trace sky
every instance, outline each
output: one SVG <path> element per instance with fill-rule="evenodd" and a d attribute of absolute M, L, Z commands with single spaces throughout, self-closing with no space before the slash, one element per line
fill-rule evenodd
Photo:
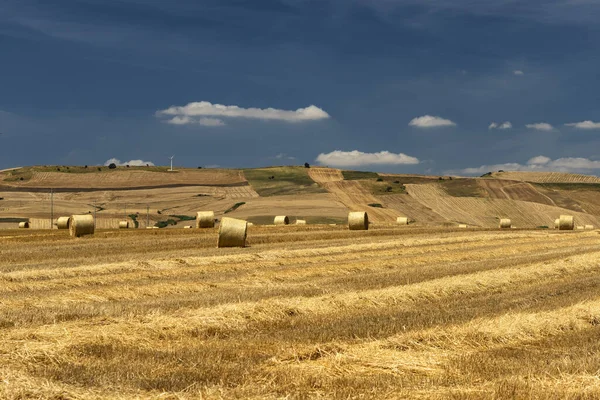
<path fill-rule="evenodd" d="M 107 163 L 168 165 L 173 154 L 175 166 L 241 168 L 308 163 L 350 169 L 403 173 L 480 175 L 495 170 L 564 171 L 600 176 L 600 0 L 59 0 L 0 0 L 0 169 L 29 165 L 101 165 Z"/>

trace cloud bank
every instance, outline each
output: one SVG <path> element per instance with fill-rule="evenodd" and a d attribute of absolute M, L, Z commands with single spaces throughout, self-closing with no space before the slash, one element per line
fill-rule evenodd
<path fill-rule="evenodd" d="M 104 166 L 107 166 L 113 163 L 118 166 L 124 166 L 128 165 L 133 166 L 144 166 L 148 165 L 150 166 L 154 166 L 154 163 L 147 161 L 140 160 L 140 159 L 123 162 L 116 158 L 111 158 L 104 163 Z"/>
<path fill-rule="evenodd" d="M 521 70 L 514 70 L 513 73 L 514 75 L 519 76 L 523 76 L 524 74 L 525 73 Z"/>
<path fill-rule="evenodd" d="M 557 172 L 592 173 L 600 169 L 600 161 L 591 160 L 587 158 L 575 157 L 560 158 L 555 160 L 545 156 L 541 155 L 529 159 L 526 164 L 510 163 L 487 165 L 483 165 L 479 167 L 467 168 L 456 171 L 449 171 L 452 173 L 461 173 L 469 175 L 481 174 L 500 170 L 511 171 L 553 171 Z"/>
<path fill-rule="evenodd" d="M 300 108 L 294 111 L 271 108 L 262 109 L 258 108 L 244 108 L 234 105 L 227 105 L 215 104 L 205 101 L 193 102 L 183 106 L 173 106 L 156 112 L 157 117 L 167 117 L 172 116 L 168 123 L 179 125 L 194 124 L 198 123 L 205 126 L 221 126 L 225 124 L 220 118 L 240 118 L 266 120 L 280 121 L 294 123 L 321 120 L 330 118 L 329 114 L 320 108 L 313 105 L 304 108 Z"/>
<path fill-rule="evenodd" d="M 402 153 L 395 154 L 388 151 L 383 151 L 375 153 L 365 153 L 357 150 L 351 151 L 346 151 L 336 150 L 329 153 L 322 153 L 318 155 L 315 161 L 323 165 L 327 165 L 339 167 L 353 167 L 367 165 L 410 165 L 419 163 L 418 159 Z"/>
<path fill-rule="evenodd" d="M 600 129 L 600 122 L 595 122 L 588 120 L 584 121 L 575 123 L 568 123 L 564 125 L 574 127 L 578 129 L 584 129 L 588 130 L 595 129 Z"/>
<path fill-rule="evenodd" d="M 420 128 L 447 127 L 448 126 L 457 126 L 453 121 L 436 116 L 425 115 L 423 116 L 414 118 L 409 122 L 409 126 L 412 126 Z"/>

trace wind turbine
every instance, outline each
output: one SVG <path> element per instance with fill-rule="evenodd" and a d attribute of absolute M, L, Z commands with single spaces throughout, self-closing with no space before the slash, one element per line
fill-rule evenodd
<path fill-rule="evenodd" d="M 173 169 L 173 161 L 174 155 L 170 157 L 170 163 L 171 161 L 170 166 L 171 164 L 170 170 L 172 173 Z"/>

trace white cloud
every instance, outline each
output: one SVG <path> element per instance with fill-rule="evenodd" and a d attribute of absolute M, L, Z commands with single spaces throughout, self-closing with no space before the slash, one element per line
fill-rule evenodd
<path fill-rule="evenodd" d="M 500 124 L 493 122 L 489 125 L 488 129 L 498 129 L 502 130 L 511 129 L 512 127 L 512 123 L 508 121 L 507 121 Z"/>
<path fill-rule="evenodd" d="M 543 131 L 550 131 L 554 130 L 554 128 L 551 124 L 542 122 L 543 123 L 539 123 L 527 124 L 525 125 L 527 128 L 532 129 Z"/>
<path fill-rule="evenodd" d="M 166 121 L 167 123 L 177 125 L 181 125 L 193 123 L 194 121 L 190 118 L 186 116 L 176 116 L 171 119 Z"/>
<path fill-rule="evenodd" d="M 517 163 L 510 163 L 487 165 L 483 165 L 479 167 L 467 168 L 457 171 L 447 171 L 447 173 L 461 173 L 470 175 L 479 174 L 501 170 L 510 171 L 549 171 L 579 173 L 586 173 L 588 174 L 600 169 L 600 161 L 596 161 L 585 158 L 577 157 L 570 157 L 553 160 L 545 156 L 536 156 L 527 161 L 525 165 Z"/>
<path fill-rule="evenodd" d="M 160 110 L 156 112 L 157 117 L 166 116 L 174 116 L 168 123 L 183 125 L 184 124 L 202 123 L 203 118 L 198 121 L 193 117 L 214 117 L 242 118 L 266 120 L 274 120 L 288 122 L 300 122 L 326 119 L 331 118 L 329 114 L 320 108 L 313 105 L 304 108 L 300 108 L 294 111 L 271 108 L 262 109 L 258 108 L 243 108 L 235 105 L 229 106 L 219 104 L 215 104 L 205 101 L 193 102 L 183 106 L 172 106 L 164 110 Z M 219 125 L 209 125 L 212 126 L 221 126 Z"/>
<path fill-rule="evenodd" d="M 575 123 L 570 123 L 564 124 L 567 126 L 571 126 L 580 129 L 600 129 L 600 122 L 595 122 L 588 120 L 584 121 Z"/>
<path fill-rule="evenodd" d="M 144 166 L 148 165 L 150 166 L 154 166 L 154 163 L 150 162 L 151 161 L 135 160 L 131 160 L 126 162 L 122 162 L 118 159 L 114 158 L 111 158 L 104 163 L 104 166 L 108 166 L 109 164 L 113 163 L 118 166 L 124 166 L 128 165 L 133 166 Z"/>
<path fill-rule="evenodd" d="M 449 126 L 453 126 L 457 125 L 453 121 L 439 117 L 435 116 L 426 115 L 419 117 L 415 118 L 410 121 L 409 126 L 413 126 L 421 128 L 444 127 Z"/>
<path fill-rule="evenodd" d="M 226 124 L 221 119 L 204 117 L 205 118 L 201 118 L 198 122 L 200 125 L 212 127 L 224 126 Z"/>
<path fill-rule="evenodd" d="M 545 165 L 552 161 L 549 157 L 543 156 L 540 155 L 532 158 L 526 163 L 529 165 Z"/>
<path fill-rule="evenodd" d="M 519 76 L 523 76 L 524 74 L 525 73 L 521 70 L 514 70 L 513 73 L 514 75 Z"/>
<path fill-rule="evenodd" d="M 388 151 L 383 151 L 376 153 L 366 153 L 356 150 L 347 152 L 339 150 L 336 150 L 329 153 L 320 153 L 316 159 L 317 162 L 323 165 L 328 165 L 340 167 L 353 167 L 365 165 L 391 165 L 414 164 L 418 164 L 420 160 L 402 153 L 395 154 Z"/>

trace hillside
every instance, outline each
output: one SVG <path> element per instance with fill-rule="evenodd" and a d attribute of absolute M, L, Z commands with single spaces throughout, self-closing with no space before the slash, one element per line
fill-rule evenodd
<path fill-rule="evenodd" d="M 512 171 L 507 171 L 505 172 L 495 172 L 491 174 L 491 177 L 507 180 L 515 180 L 540 183 L 600 183 L 600 178 L 595 176 L 556 172 L 534 172 Z"/>
<path fill-rule="evenodd" d="M 365 171 L 349 171 L 318 167 L 285 166 L 238 170 L 214 169 L 179 169 L 171 173 L 164 167 L 120 167 L 113 170 L 103 167 L 50 166 L 46 167 L 28 167 L 0 172 L 0 228 L 15 228 L 17 221 L 31 219 L 35 227 L 50 227 L 50 188 L 54 189 L 54 216 L 95 212 L 100 226 L 114 228 L 122 218 L 136 219 L 140 228 L 158 223 L 174 228 L 192 224 L 196 211 L 207 209 L 214 210 L 218 219 L 224 215 L 245 219 L 258 224 L 270 224 L 275 215 L 288 215 L 292 220 L 305 219 L 312 223 L 333 223 L 344 224 L 349 210 L 366 210 L 374 224 L 393 224 L 398 216 L 408 216 L 415 226 L 451 226 L 462 223 L 477 227 L 495 228 L 499 218 L 510 218 L 517 227 L 530 228 L 553 225 L 553 221 L 561 214 L 575 215 L 577 225 L 591 224 L 600 227 L 600 184 L 594 183 L 598 178 L 572 174 L 504 172 L 481 178 L 446 177 L 399 174 L 381 174 Z"/>

